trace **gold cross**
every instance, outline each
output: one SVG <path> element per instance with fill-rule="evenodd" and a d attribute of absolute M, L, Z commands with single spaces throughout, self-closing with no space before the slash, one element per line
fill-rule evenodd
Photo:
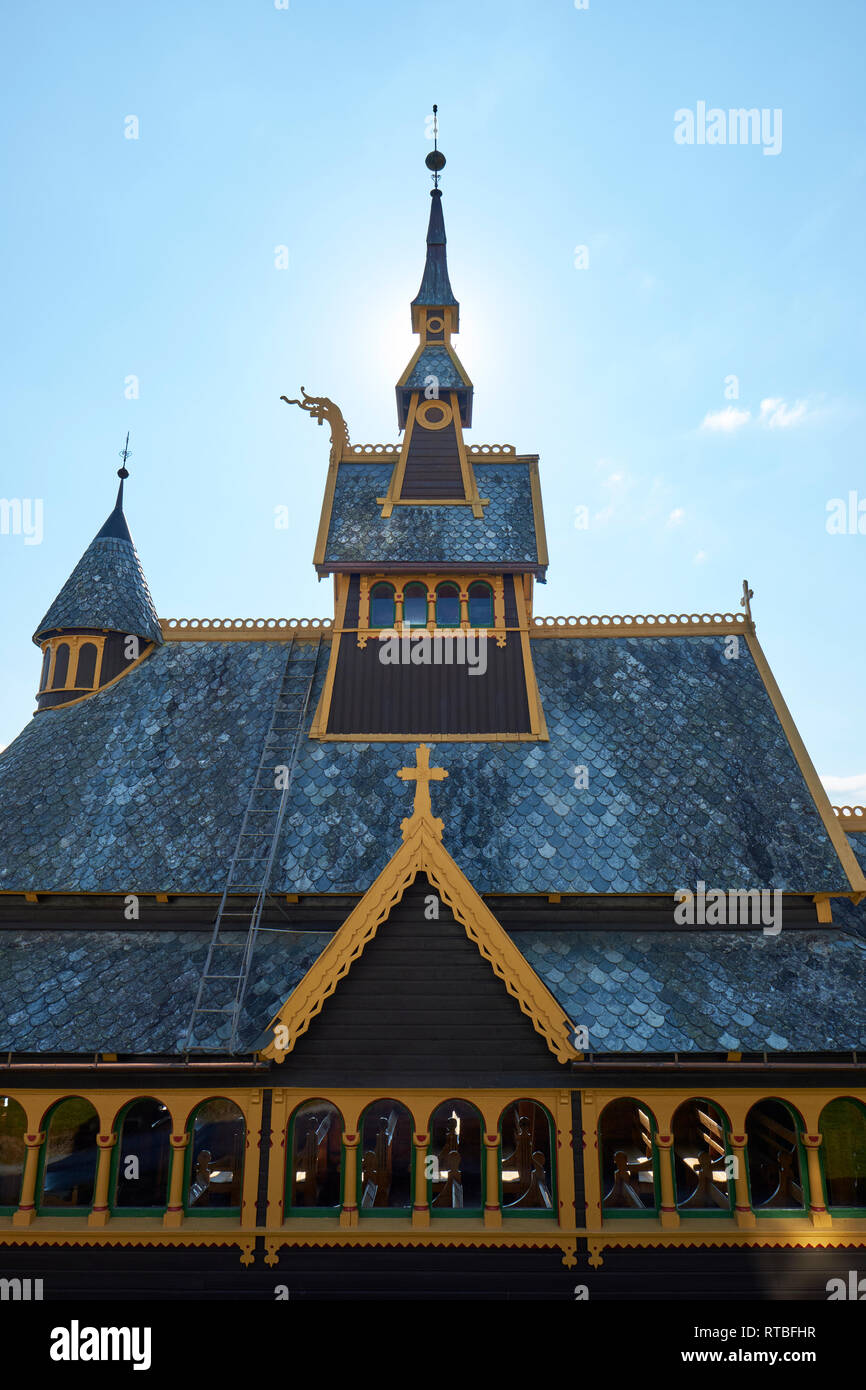
<path fill-rule="evenodd" d="M 449 775 L 445 769 L 436 767 L 431 768 L 429 764 L 430 746 L 422 743 L 416 749 L 416 764 L 415 768 L 405 767 L 397 771 L 396 776 L 405 781 L 416 781 L 412 819 L 419 817 L 426 817 L 433 820 L 429 786 L 431 780 L 441 781 Z M 403 821 L 404 828 L 408 822 Z"/>

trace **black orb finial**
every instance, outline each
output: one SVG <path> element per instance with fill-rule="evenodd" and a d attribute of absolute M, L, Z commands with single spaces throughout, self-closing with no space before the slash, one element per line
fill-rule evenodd
<path fill-rule="evenodd" d="M 125 480 L 129 476 L 129 472 L 126 466 L 126 462 L 131 453 L 128 446 L 129 442 L 129 431 L 126 437 L 124 448 L 118 453 L 122 460 L 122 467 L 117 470 L 117 475 L 121 480 Z"/>
<path fill-rule="evenodd" d="M 438 149 L 438 106 L 433 104 L 433 127 L 434 149 L 425 157 L 425 165 L 432 171 L 434 187 L 438 189 L 439 175 L 446 163 L 445 157 Z"/>

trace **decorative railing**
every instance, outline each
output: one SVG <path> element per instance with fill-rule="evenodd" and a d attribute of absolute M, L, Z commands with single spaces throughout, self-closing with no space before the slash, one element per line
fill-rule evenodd
<path fill-rule="evenodd" d="M 401 450 L 400 444 L 366 444 L 350 446 L 343 449 L 342 455 L 343 459 L 357 458 L 374 456 L 399 457 Z"/>
<path fill-rule="evenodd" d="M 866 807 L 861 805 L 851 806 L 833 806 L 834 812 L 841 822 L 846 823 L 845 828 L 849 830 L 861 830 L 866 831 Z"/>
<path fill-rule="evenodd" d="M 747 628 L 745 614 L 717 614 L 625 615 L 549 616 L 535 616 L 532 620 L 533 635 L 559 635 L 578 632 L 587 635 L 600 633 L 665 632 L 665 634 L 686 632 L 728 631 L 732 628 Z"/>
<path fill-rule="evenodd" d="M 477 456 L 495 455 L 516 456 L 516 450 L 514 445 L 486 445 L 474 444 L 467 446 L 467 451 L 470 455 Z"/>
<path fill-rule="evenodd" d="M 333 627 L 333 620 L 329 618 L 189 619 L 160 619 L 160 626 L 165 640 L 207 640 L 211 639 L 260 640 L 283 640 L 291 637 L 309 640 L 317 639 L 319 635 L 329 633 Z"/>

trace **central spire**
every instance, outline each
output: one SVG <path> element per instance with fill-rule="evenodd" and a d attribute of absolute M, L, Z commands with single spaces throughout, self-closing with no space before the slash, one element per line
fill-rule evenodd
<path fill-rule="evenodd" d="M 433 118 L 434 149 L 426 156 L 425 163 L 432 172 L 434 187 L 431 191 L 431 205 L 427 236 L 427 252 L 424 272 L 418 294 L 412 302 L 412 321 L 413 331 L 420 332 L 424 321 L 423 309 L 431 307 L 441 308 L 450 307 L 454 310 L 451 326 L 454 332 L 459 331 L 459 306 L 453 293 L 447 269 L 446 242 L 441 190 L 439 186 L 439 176 L 447 161 L 438 147 L 438 107 L 433 105 Z"/>

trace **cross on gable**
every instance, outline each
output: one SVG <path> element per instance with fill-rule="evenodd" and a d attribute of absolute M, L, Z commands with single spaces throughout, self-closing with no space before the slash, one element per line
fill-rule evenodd
<path fill-rule="evenodd" d="M 412 815 L 402 821 L 401 826 L 405 840 L 409 831 L 420 818 L 424 818 L 435 830 L 440 838 L 443 825 L 441 820 L 433 817 L 429 783 L 434 780 L 441 781 L 449 775 L 445 769 L 429 766 L 430 748 L 428 744 L 420 744 L 416 749 L 416 766 L 399 769 L 396 774 L 402 781 L 415 781 L 415 791 Z"/>

